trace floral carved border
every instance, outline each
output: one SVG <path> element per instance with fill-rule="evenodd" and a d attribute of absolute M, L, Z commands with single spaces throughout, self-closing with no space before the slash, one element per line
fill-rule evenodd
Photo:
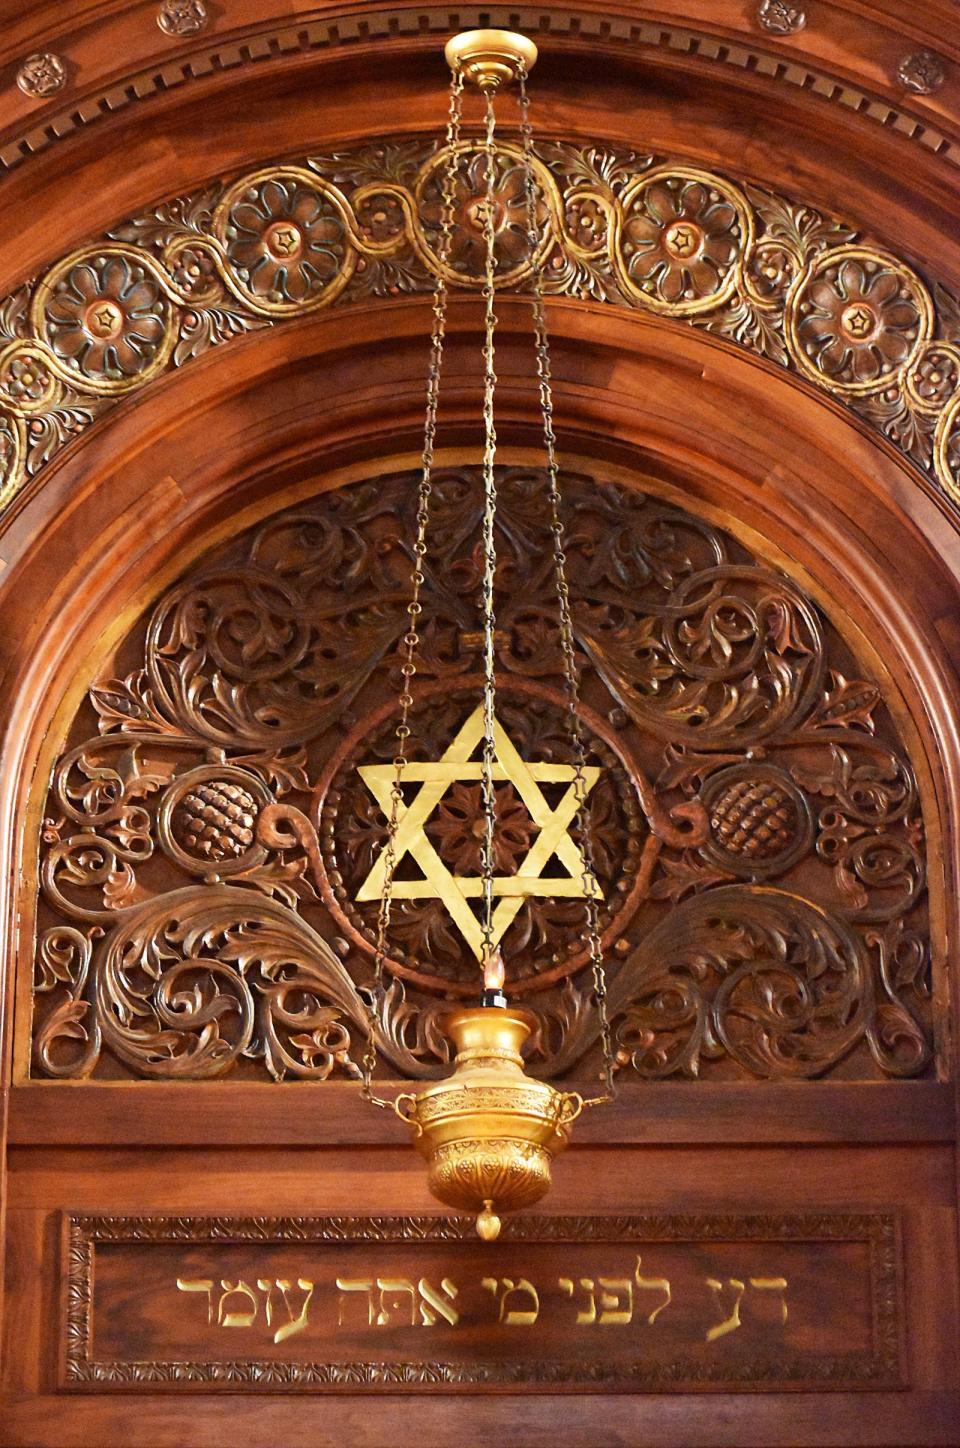
<path fill-rule="evenodd" d="M 458 159 L 458 220 L 449 267 L 437 257 L 439 169 L 445 154 L 420 141 L 385 141 L 341 153 L 270 166 L 160 205 L 71 254 L 0 303 L 0 508 L 65 446 L 117 402 L 169 371 L 256 328 L 282 323 L 329 306 L 429 292 L 441 267 L 453 287 L 477 284 L 482 156 L 472 141 L 463 142 Z M 847 406 L 934 481 L 954 503 L 960 503 L 960 303 L 835 217 L 693 166 L 618 148 L 541 142 L 537 169 L 541 247 L 550 293 L 630 309 L 702 328 L 803 378 Z M 507 142 L 498 151 L 498 285 L 522 290 L 530 279 L 519 150 Z"/>
<path fill-rule="evenodd" d="M 502 1386 L 616 1386 L 665 1391 L 736 1384 L 752 1388 L 878 1389 L 904 1387 L 901 1291 L 902 1255 L 899 1213 L 827 1213 L 523 1216 L 505 1221 L 502 1242 L 531 1243 L 863 1242 L 869 1246 L 872 1340 L 870 1352 L 816 1360 L 780 1357 L 707 1365 L 690 1360 L 640 1361 L 625 1381 L 623 1371 L 603 1362 L 583 1363 L 574 1376 L 568 1365 L 552 1362 L 348 1362 L 253 1360 L 208 1361 L 104 1360 L 96 1358 L 92 1328 L 98 1244 L 239 1243 L 416 1243 L 473 1241 L 474 1219 L 460 1216 L 258 1216 L 254 1217 L 62 1215 L 61 1385 L 75 1389 L 132 1388 L 258 1387 L 267 1391 L 288 1390 L 433 1388 L 494 1384 Z"/>

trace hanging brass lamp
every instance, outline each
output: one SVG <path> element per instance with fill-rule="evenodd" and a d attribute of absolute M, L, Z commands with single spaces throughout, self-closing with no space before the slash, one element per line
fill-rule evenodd
<path fill-rule="evenodd" d="M 451 38 L 444 50 L 451 72 L 430 361 L 408 626 L 402 642 L 400 710 L 372 990 L 369 996 L 369 1034 L 363 1065 L 363 1094 L 373 1104 L 394 1110 L 413 1129 L 415 1145 L 428 1162 L 430 1190 L 443 1204 L 477 1214 L 477 1230 L 486 1241 L 497 1238 L 501 1213 L 532 1205 L 550 1189 L 552 1158 L 569 1143 L 571 1126 L 583 1108 L 612 1100 L 614 1067 L 598 919 L 599 894 L 586 812 L 586 753 L 579 722 L 579 683 L 564 547 L 547 328 L 542 289 L 542 254 L 533 143 L 526 79 L 537 58 L 537 47 L 525 36 L 502 30 L 472 30 Z M 447 274 L 454 229 L 456 174 L 465 146 L 460 137 L 462 96 L 467 81 L 484 97 L 485 198 L 478 210 L 485 238 L 483 382 L 484 476 L 482 617 L 483 641 L 482 879 L 483 987 L 479 1006 L 452 1010 L 441 1023 L 457 1052 L 450 1077 L 387 1101 L 373 1094 L 377 1002 L 382 996 L 403 785 L 419 642 L 418 625 L 426 557 L 439 392 L 447 309 Z M 504 962 L 494 943 L 493 904 L 496 820 L 495 790 L 495 627 L 496 519 L 495 340 L 497 169 L 495 94 L 512 83 L 518 86 L 537 387 L 541 404 L 559 630 L 581 849 L 585 924 L 604 1059 L 604 1094 L 588 1099 L 527 1076 L 521 1051 L 536 1022 L 531 1012 L 510 1005 L 504 991 Z"/>

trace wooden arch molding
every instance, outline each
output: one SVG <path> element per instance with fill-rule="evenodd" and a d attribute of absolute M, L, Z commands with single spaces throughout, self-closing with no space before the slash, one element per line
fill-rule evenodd
<path fill-rule="evenodd" d="M 221 1399 L 199 1388 L 189 1403 L 150 1391 L 74 1395 L 67 1419 L 55 1384 L 57 1212 L 181 1212 L 264 1211 L 237 1163 L 254 1150 L 275 1165 L 270 1212 L 352 1212 L 374 1183 L 400 1212 L 433 1209 L 389 1122 L 358 1107 L 353 1087 L 331 1083 L 290 1111 L 287 1090 L 238 1081 L 222 1099 L 181 1083 L 63 1085 L 28 1078 L 25 1065 L 28 958 L 16 898 L 31 874 L 44 783 L 70 717 L 98 664 L 134 618 L 202 552 L 296 499 L 417 461 L 430 311 L 426 296 L 417 294 L 341 305 L 252 330 L 131 392 L 37 468 L 1 521 L 0 916 L 6 976 L 2 1012 L 5 1151 L 0 1190 L 8 1196 L 10 1302 L 7 1431 L 13 1444 L 219 1443 L 235 1429 Z M 960 527 L 944 488 L 876 423 L 820 388 L 720 337 L 654 313 L 558 297 L 550 302 L 562 458 L 644 487 L 727 530 L 799 582 L 836 622 L 880 682 L 921 781 L 931 848 L 931 911 L 941 984 L 951 975 L 960 922 Z M 426 147 L 442 125 L 444 75 L 438 40 L 455 18 L 411 5 L 294 6 L 263 0 L 208 0 L 208 24 L 193 36 L 162 33 L 153 0 L 0 7 L 0 199 L 17 224 L 0 233 L 0 295 L 12 296 L 67 255 L 170 198 L 246 174 L 264 162 L 371 146 L 388 130 Z M 960 50 L 953 0 L 906 8 L 893 0 L 809 0 L 804 28 L 780 36 L 760 26 L 753 0 L 490 10 L 489 16 L 533 28 L 544 44 L 534 103 L 540 132 L 581 151 L 600 141 L 709 171 L 837 218 L 921 278 L 938 318 L 960 292 Z M 641 1421 L 668 1447 L 713 1441 L 721 1417 L 739 1443 L 953 1443 L 957 1409 L 955 1348 L 943 1331 L 956 1295 L 956 994 L 942 990 L 937 1062 L 924 1080 L 712 1086 L 709 1114 L 667 1084 L 629 1087 L 606 1119 L 586 1123 L 555 1195 L 559 1211 L 623 1211 L 600 1166 L 605 1151 L 625 1153 L 610 1179 L 666 1213 L 687 1200 L 733 1210 L 902 1211 L 906 1266 L 904 1392 L 744 1392 L 664 1394 L 567 1397 L 435 1397 L 410 1407 L 410 1435 L 462 1442 L 464 1403 L 477 1437 L 513 1430 L 519 1443 L 565 1434 L 572 1445 L 635 1437 Z M 367 1399 L 274 1395 L 244 1409 L 250 1445 L 324 1434 L 357 1448 L 378 1448 L 396 1427 Z M 539 456 L 527 304 L 505 293 L 500 300 L 498 424 L 504 459 L 526 464 Z M 477 307 L 454 298 L 443 395 L 443 460 L 477 455 Z M 65 88 L 45 98 L 27 95 L 15 82 L 24 59 L 42 49 L 63 57 Z M 926 95 L 904 88 L 897 68 L 920 49 L 941 57 L 944 82 Z M 895 1302 L 894 1226 L 884 1218 L 885 1279 Z"/>

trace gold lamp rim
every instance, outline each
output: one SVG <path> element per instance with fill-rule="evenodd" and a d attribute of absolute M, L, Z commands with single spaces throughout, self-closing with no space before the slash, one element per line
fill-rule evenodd
<path fill-rule="evenodd" d="M 518 79 L 522 69 L 528 74 L 537 61 L 538 51 L 534 42 L 519 32 L 497 29 L 474 29 L 457 34 L 447 42 L 444 52 L 448 64 L 452 70 L 461 70 L 465 78 L 483 90 L 495 90 Z"/>

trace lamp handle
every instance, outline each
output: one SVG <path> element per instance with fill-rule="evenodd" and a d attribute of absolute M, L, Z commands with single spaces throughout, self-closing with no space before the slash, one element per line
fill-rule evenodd
<path fill-rule="evenodd" d="M 401 1121 L 414 1128 L 415 1138 L 423 1135 L 423 1128 L 416 1115 L 417 1097 L 414 1093 L 400 1093 L 392 1102 L 393 1109 Z M 409 1113 L 401 1103 L 412 1103 Z"/>

